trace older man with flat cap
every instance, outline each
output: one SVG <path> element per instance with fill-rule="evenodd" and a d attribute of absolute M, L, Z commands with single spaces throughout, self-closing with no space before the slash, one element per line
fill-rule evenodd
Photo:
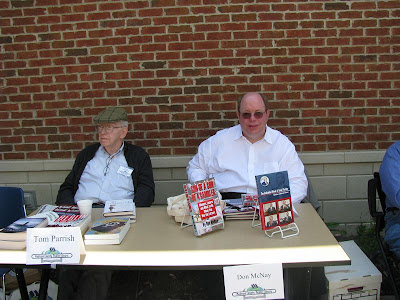
<path fill-rule="evenodd" d="M 128 119 L 125 109 L 118 107 L 110 107 L 98 114 L 94 119 L 98 134 L 99 142 L 85 148 L 78 154 L 72 169 L 59 189 L 56 202 L 57 205 L 74 204 L 83 199 L 91 199 L 100 206 L 109 200 L 128 199 L 133 199 L 137 207 L 151 206 L 154 200 L 155 188 L 151 160 L 146 151 L 140 147 L 124 142 L 128 129 Z M 87 299 L 100 300 L 106 298 L 111 281 L 112 270 L 95 268 L 87 270 L 62 269 L 60 273 L 58 293 L 58 300 L 71 299 Z"/>
<path fill-rule="evenodd" d="M 154 200 L 155 188 L 153 176 L 152 166 L 150 158 L 146 151 L 135 145 L 129 144 L 124 141 L 128 131 L 128 121 L 125 109 L 120 107 L 110 107 L 99 113 L 94 119 L 98 134 L 99 142 L 89 146 L 82 150 L 77 156 L 72 170 L 68 175 L 59 190 L 56 202 L 58 204 L 74 204 L 83 199 L 92 199 L 94 203 L 101 204 L 108 200 L 129 199 L 134 199 L 136 207 L 151 206 Z"/>

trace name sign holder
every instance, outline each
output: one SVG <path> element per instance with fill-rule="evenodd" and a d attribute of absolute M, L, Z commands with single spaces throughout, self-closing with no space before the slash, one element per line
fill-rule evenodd
<path fill-rule="evenodd" d="M 275 264 L 265 264 L 245 265 L 225 267 L 223 269 L 226 300 L 249 299 L 284 299 L 283 271 L 282 264 L 277 263 Z"/>
<path fill-rule="evenodd" d="M 296 223 L 294 222 L 283 226 L 279 225 L 269 229 L 269 228 L 263 230 L 266 236 L 270 238 L 272 238 L 274 234 L 280 233 L 282 239 L 298 235 L 299 233 L 299 229 Z M 253 228 L 261 226 L 261 221 L 258 223 L 256 223 L 257 210 L 255 210 L 253 215 L 252 226 Z M 261 220 L 262 216 L 260 212 L 261 208 L 257 199 L 257 205 L 260 209 L 258 211 L 259 217 Z"/>
<path fill-rule="evenodd" d="M 44 264 L 48 265 L 63 264 L 79 264 L 82 255 L 86 254 L 81 231 L 79 227 L 49 227 L 45 228 L 27 228 L 26 251 L 26 265 L 39 265 Z"/>

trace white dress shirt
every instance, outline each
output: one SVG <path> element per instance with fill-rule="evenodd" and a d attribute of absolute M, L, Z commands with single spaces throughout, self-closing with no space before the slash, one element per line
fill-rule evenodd
<path fill-rule="evenodd" d="M 198 152 L 190 162 L 187 168 L 187 172 L 189 181 L 193 182 L 211 177 L 215 178 L 217 187 L 220 192 L 235 192 L 257 194 L 255 176 L 258 175 L 281 171 L 288 171 L 292 202 L 295 203 L 301 202 L 307 194 L 308 181 L 304 172 L 304 166 L 299 158 L 294 146 L 289 139 L 278 131 L 266 126 L 266 132 L 263 139 L 252 144 L 242 134 L 241 125 L 236 126 L 219 131 L 214 135 L 201 143 L 199 147 Z"/>
<path fill-rule="evenodd" d="M 101 202 L 105 202 L 109 200 L 132 199 L 134 198 L 134 188 L 131 173 L 133 169 L 129 167 L 123 153 L 123 144 L 118 151 L 112 155 L 109 155 L 101 145 L 95 155 L 87 164 L 81 176 L 77 191 L 74 198 L 75 202 L 85 199 L 92 199 L 94 203 Z"/>

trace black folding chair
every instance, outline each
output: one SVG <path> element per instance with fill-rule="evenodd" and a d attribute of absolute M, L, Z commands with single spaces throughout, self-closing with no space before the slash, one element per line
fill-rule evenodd
<path fill-rule="evenodd" d="M 381 231 L 385 228 L 385 222 L 384 218 L 385 216 L 386 206 L 385 199 L 386 201 L 386 196 L 382 189 L 379 172 L 374 172 L 374 178 L 368 181 L 368 199 L 369 209 L 370 215 L 376 220 L 375 227 L 375 234 L 381 255 L 383 259 L 388 278 L 389 278 L 396 300 L 399 300 L 399 296 L 393 274 L 392 269 L 387 258 L 381 235 Z M 382 211 L 377 209 L 377 201 L 376 197 L 377 193 L 379 198 L 380 204 Z"/>

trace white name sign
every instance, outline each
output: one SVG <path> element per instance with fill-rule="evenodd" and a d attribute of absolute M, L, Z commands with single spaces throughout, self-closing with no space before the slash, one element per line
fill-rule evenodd
<path fill-rule="evenodd" d="M 50 228 L 33 228 L 27 229 L 26 252 L 26 265 L 35 264 L 35 265 L 46 264 L 78 264 L 80 261 L 80 255 L 85 254 L 85 250 L 82 238 L 80 227 L 62 227 L 54 228 L 48 227 Z"/>
<path fill-rule="evenodd" d="M 282 264 L 258 264 L 254 265 L 248 265 L 228 267 L 223 267 L 225 287 L 225 295 L 227 300 L 250 299 L 284 299 L 284 294 L 283 275 Z"/>

